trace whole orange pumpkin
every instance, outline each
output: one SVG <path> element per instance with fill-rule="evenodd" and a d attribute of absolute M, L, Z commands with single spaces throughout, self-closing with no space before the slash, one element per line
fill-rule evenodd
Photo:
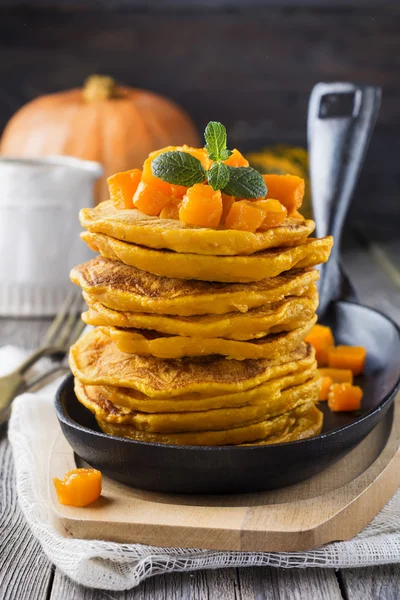
<path fill-rule="evenodd" d="M 177 104 L 152 92 L 117 85 L 111 77 L 94 75 L 87 79 L 82 89 L 75 89 L 39 97 L 25 105 L 11 118 L 4 131 L 0 144 L 0 154 L 15 157 L 33 157 L 49 155 L 68 155 L 100 162 L 104 168 L 104 178 L 99 181 L 96 191 L 96 200 L 100 201 L 109 197 L 105 178 L 117 172 L 140 167 L 151 151 L 170 145 L 180 145 L 199 146 L 200 140 L 192 120 Z"/>

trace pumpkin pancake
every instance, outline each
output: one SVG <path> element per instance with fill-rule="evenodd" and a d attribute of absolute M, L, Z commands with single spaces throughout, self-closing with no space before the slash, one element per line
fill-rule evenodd
<path fill-rule="evenodd" d="M 264 444 L 298 440 L 318 434 L 321 430 L 323 415 L 315 406 L 314 401 L 303 404 L 284 414 L 263 421 L 234 428 L 215 431 L 207 431 L 171 433 L 155 433 L 138 430 L 129 425 L 110 423 L 97 418 L 98 424 L 103 431 L 108 434 L 132 439 L 136 441 L 165 444 L 207 446 L 232 445 L 243 444 L 253 442 L 259 442 Z"/>
<path fill-rule="evenodd" d="M 291 296 L 279 302 L 269 304 L 256 308 L 251 309 L 245 313 L 231 312 L 224 315 L 202 315 L 186 317 L 141 313 L 116 311 L 105 306 L 84 292 L 83 296 L 90 309 L 82 315 L 83 321 L 90 325 L 154 330 L 166 334 L 206 338 L 223 337 L 227 339 L 245 340 L 264 336 L 282 331 L 289 331 L 300 326 L 313 317 L 318 304 L 318 297 L 315 285 L 311 285 L 306 295 L 299 297 Z"/>
<path fill-rule="evenodd" d="M 125 242 L 103 234 L 84 232 L 81 237 L 93 251 L 100 252 L 104 257 L 122 262 L 159 276 L 182 279 L 196 279 L 204 281 L 235 282 L 250 282 L 276 276 L 293 268 L 302 268 L 314 266 L 327 261 L 334 241 L 331 236 L 319 239 L 310 239 L 294 247 L 269 249 L 246 256 L 207 256 L 190 253 L 178 253 L 168 250 L 156 250 L 130 243 Z"/>
<path fill-rule="evenodd" d="M 283 389 L 300 385 L 313 378 L 316 373 L 316 362 L 314 361 L 302 370 L 297 370 L 291 374 L 273 379 L 251 389 L 236 393 L 210 396 L 193 393 L 171 398 L 153 398 L 133 389 L 110 386 L 93 386 L 83 385 L 75 378 L 75 386 L 83 386 L 89 395 L 94 395 L 112 405 L 121 413 L 136 411 L 143 413 L 180 413 L 209 411 L 215 409 L 241 407 L 265 403 L 267 397 L 269 402 L 277 402 Z"/>
<path fill-rule="evenodd" d="M 149 330 L 131 329 L 120 329 L 112 327 L 100 328 L 113 340 L 120 351 L 128 354 L 147 355 L 168 359 L 216 354 L 225 356 L 229 358 L 238 360 L 268 358 L 277 358 L 291 352 L 303 341 L 317 321 L 317 317 L 315 316 L 301 326 L 288 332 L 283 332 L 243 341 L 233 340 L 222 338 L 206 338 L 179 336 L 173 336 Z"/>
<path fill-rule="evenodd" d="M 204 255 L 245 255 L 271 248 L 294 246 L 305 241 L 315 228 L 314 222 L 288 218 L 282 225 L 259 233 L 254 233 L 238 230 L 228 230 L 194 227 L 189 227 L 176 219 L 164 219 L 146 215 L 138 210 L 129 210 L 117 209 L 111 201 L 106 201 L 93 208 L 81 209 L 80 214 L 81 226 L 91 232 L 105 234 L 117 239 L 132 243 L 157 249 L 167 249 L 182 253 L 192 253 Z"/>
<path fill-rule="evenodd" d="M 148 396 L 169 398 L 180 395 L 197 392 L 213 395 L 243 391 L 275 378 L 303 369 L 314 360 L 315 353 L 310 344 L 303 342 L 291 353 L 274 360 L 267 359 L 236 361 L 217 356 L 193 357 L 178 359 L 161 359 L 151 356 L 130 355 L 121 352 L 112 341 L 99 327 L 98 328 L 83 335 L 70 349 L 70 367 L 76 378 L 86 385 L 107 385 L 132 388 L 142 392 Z"/>
<path fill-rule="evenodd" d="M 100 394 L 95 386 L 85 386 L 76 380 L 75 387 L 75 393 L 80 402 L 93 413 L 101 421 L 114 424 L 128 425 L 140 431 L 163 433 L 172 433 L 194 431 L 216 431 L 258 422 L 286 413 L 303 404 L 318 400 L 320 384 L 320 376 L 316 373 L 313 378 L 303 384 L 285 389 L 280 395 L 272 398 L 265 396 L 262 401 L 256 404 L 233 408 L 222 408 L 213 410 L 172 413 L 164 413 L 152 414 L 119 409 Z"/>
<path fill-rule="evenodd" d="M 99 256 L 74 268 L 71 272 L 71 280 L 83 289 L 91 301 L 97 301 L 106 307 L 121 312 L 157 313 L 163 315 L 177 315 L 182 316 L 223 314 L 233 312 L 245 312 L 249 309 L 261 306 L 267 303 L 280 301 L 288 296 L 301 296 L 308 293 L 315 288 L 310 288 L 319 278 L 318 270 L 312 269 L 295 269 L 273 278 L 264 279 L 258 282 L 243 284 L 217 283 L 159 277 L 123 263 Z"/>

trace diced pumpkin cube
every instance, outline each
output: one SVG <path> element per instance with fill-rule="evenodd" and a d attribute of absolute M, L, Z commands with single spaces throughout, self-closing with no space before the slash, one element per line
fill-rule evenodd
<path fill-rule="evenodd" d="M 221 218 L 221 224 L 225 223 L 226 216 L 227 216 L 232 206 L 236 199 L 232 196 L 230 196 L 224 193 L 221 193 L 222 202 L 223 208 Z"/>
<path fill-rule="evenodd" d="M 294 175 L 263 174 L 263 177 L 268 189 L 267 198 L 277 199 L 286 207 L 289 216 L 300 208 L 303 200 L 305 189 L 304 179 Z"/>
<path fill-rule="evenodd" d="M 178 198 L 176 199 L 172 199 L 161 211 L 159 217 L 165 219 L 179 219 L 179 210 L 181 202 Z"/>
<path fill-rule="evenodd" d="M 98 499 L 101 493 L 102 485 L 102 476 L 101 472 L 95 469 L 76 468 L 66 473 L 63 479 L 54 478 L 53 481 L 60 504 L 81 507 L 85 506 L 93 502 Z"/>
<path fill-rule="evenodd" d="M 305 219 L 304 217 L 299 211 L 295 210 L 295 211 L 291 213 L 290 217 L 293 219 L 299 220 L 300 221 L 304 221 Z"/>
<path fill-rule="evenodd" d="M 347 369 L 323 368 L 319 368 L 318 371 L 322 377 L 330 377 L 334 383 L 348 383 L 353 384 L 353 374 L 351 370 Z"/>
<path fill-rule="evenodd" d="M 236 149 L 233 149 L 231 156 L 226 160 L 222 162 L 227 165 L 233 167 L 248 167 L 249 163 L 247 159 Z"/>
<path fill-rule="evenodd" d="M 283 223 L 287 216 L 287 208 L 278 200 L 272 199 L 261 199 L 254 202 L 256 206 L 265 212 L 265 217 L 263 222 L 260 227 L 260 230 L 266 230 L 270 228 L 276 227 Z"/>
<path fill-rule="evenodd" d="M 319 398 L 320 401 L 326 401 L 328 397 L 328 393 L 330 388 L 333 383 L 333 380 L 329 377 L 321 377 L 321 384 Z"/>
<path fill-rule="evenodd" d="M 363 393 L 360 387 L 352 385 L 348 383 L 334 383 L 330 388 L 328 395 L 328 405 L 331 411 L 336 412 L 343 412 L 359 410 L 361 406 L 361 402 Z"/>
<path fill-rule="evenodd" d="M 140 182 L 142 174 L 141 169 L 135 169 L 117 173 L 108 178 L 107 181 L 111 200 L 117 208 L 134 208 L 133 201 L 133 197 Z"/>
<path fill-rule="evenodd" d="M 308 335 L 304 340 L 308 342 L 315 348 L 316 354 L 316 358 L 319 366 L 327 366 L 328 364 L 329 349 L 334 346 L 334 340 L 332 332 L 329 327 L 318 324 L 316 324 Z"/>
<path fill-rule="evenodd" d="M 179 219 L 186 224 L 198 226 L 215 228 L 219 226 L 223 208 L 221 194 L 220 190 L 214 191 L 211 186 L 202 184 L 196 184 L 189 188 L 181 203 L 179 211 Z"/>
<path fill-rule="evenodd" d="M 176 148 L 176 150 L 182 151 L 190 154 L 199 160 L 202 164 L 205 170 L 208 170 L 211 166 L 213 161 L 209 157 L 207 151 L 203 148 L 195 148 L 185 145 Z"/>
<path fill-rule="evenodd" d="M 133 201 L 134 206 L 140 210 L 145 214 L 152 216 L 158 216 L 163 208 L 171 201 L 171 197 L 164 194 L 151 184 L 141 181 L 134 196 Z"/>
<path fill-rule="evenodd" d="M 233 203 L 230 210 L 227 215 L 225 221 L 225 228 L 232 229 L 254 232 L 260 227 L 265 217 L 265 213 L 251 202 L 245 200 L 241 200 Z"/>
<path fill-rule="evenodd" d="M 329 352 L 328 362 L 330 367 L 342 369 L 350 369 L 354 375 L 360 374 L 364 371 L 366 356 L 366 349 L 363 347 L 339 345 L 330 349 Z"/>
<path fill-rule="evenodd" d="M 168 152 L 177 150 L 177 146 L 168 146 L 164 148 L 150 153 L 148 158 L 145 161 L 143 166 L 142 179 L 143 182 L 152 185 L 154 189 L 156 189 L 162 193 L 167 196 L 172 196 L 172 185 L 158 178 L 153 175 L 151 165 L 154 159 L 164 152 Z"/>
<path fill-rule="evenodd" d="M 171 184 L 171 193 L 173 197 L 181 200 L 184 196 L 186 193 L 188 188 L 184 186 L 174 185 L 176 184 Z"/>

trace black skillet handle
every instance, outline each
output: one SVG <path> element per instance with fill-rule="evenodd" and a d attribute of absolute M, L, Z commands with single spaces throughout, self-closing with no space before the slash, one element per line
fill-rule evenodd
<path fill-rule="evenodd" d="M 316 233 L 318 237 L 333 235 L 335 243 L 328 264 L 321 266 L 319 287 L 320 301 L 318 312 L 320 320 L 324 315 L 331 301 L 342 299 L 355 299 L 354 289 L 342 269 L 340 262 L 340 247 L 342 230 L 344 222 L 378 114 L 381 100 L 381 88 L 371 86 L 336 82 L 338 83 L 319 83 L 313 89 L 310 97 L 308 116 L 308 140 L 313 211 L 316 224 Z"/>

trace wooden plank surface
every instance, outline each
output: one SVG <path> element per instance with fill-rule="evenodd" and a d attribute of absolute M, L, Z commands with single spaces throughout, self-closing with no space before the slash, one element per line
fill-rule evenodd
<path fill-rule="evenodd" d="M 357 569 L 342 569 L 341 574 L 342 588 L 344 592 L 349 600 L 367 600 L 371 599 L 382 600 L 398 600 L 400 596 L 399 573 L 400 569 L 399 565 L 387 565 Z"/>
<path fill-rule="evenodd" d="M 268 567 L 252 567 L 239 569 L 231 568 L 220 570 L 199 571 L 190 573 L 176 573 L 150 578 L 133 590 L 125 592 L 105 592 L 88 589 L 73 583 L 69 579 L 57 572 L 54 579 L 53 592 L 49 600 L 97 600 L 109 598 L 116 600 L 193 600 L 322 600 L 342 600 L 343 598 L 334 570 L 324 569 L 293 569 L 287 570 Z"/>

